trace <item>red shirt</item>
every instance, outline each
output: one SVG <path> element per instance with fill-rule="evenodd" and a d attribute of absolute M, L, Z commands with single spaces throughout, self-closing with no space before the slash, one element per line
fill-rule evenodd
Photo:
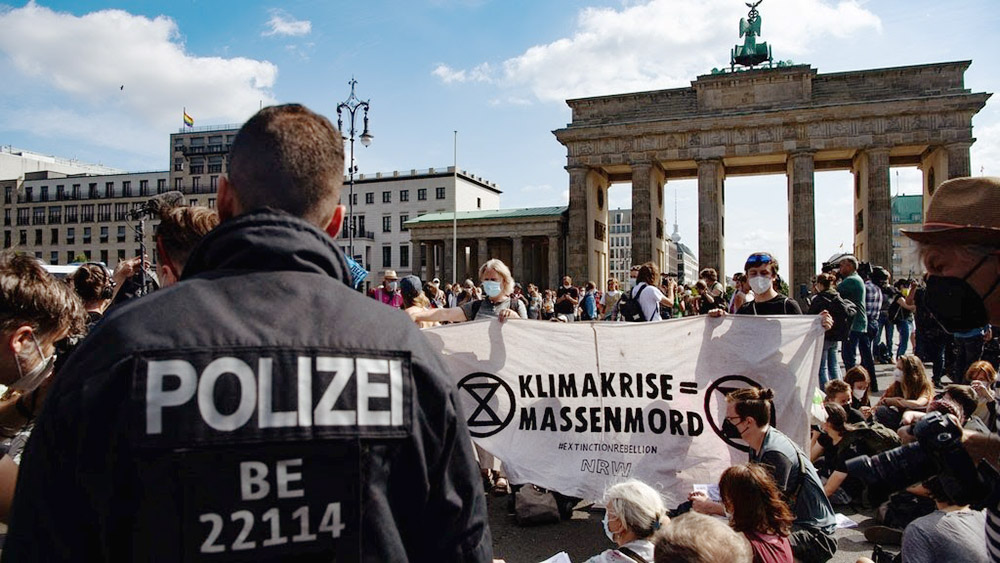
<path fill-rule="evenodd" d="M 403 304 L 403 297 L 397 292 L 389 292 L 384 289 L 380 288 L 375 291 L 375 298 L 383 303 L 391 306 L 395 308 L 401 308 Z"/>
<path fill-rule="evenodd" d="M 753 550 L 753 563 L 793 563 L 794 560 L 788 537 L 750 532 L 744 534 L 749 541 Z"/>

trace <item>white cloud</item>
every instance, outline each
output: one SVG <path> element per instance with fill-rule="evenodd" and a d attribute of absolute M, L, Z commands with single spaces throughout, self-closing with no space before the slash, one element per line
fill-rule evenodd
<path fill-rule="evenodd" d="M 569 37 L 533 47 L 497 66 L 483 63 L 468 71 L 441 64 L 432 73 L 446 83 L 461 82 L 491 83 L 506 89 L 522 89 L 538 100 L 555 101 L 584 96 L 684 86 L 689 83 L 690 77 L 709 72 L 714 67 L 727 66 L 729 49 L 737 42 L 738 18 L 747 13 L 736 9 L 732 0 L 652 0 L 641 4 L 627 2 L 623 8 L 585 8 L 578 14 L 576 31 Z M 807 45 L 823 45 L 818 39 L 826 35 L 842 39 L 866 28 L 881 29 L 879 18 L 862 7 L 858 0 L 772 0 L 762 12 L 762 38 L 771 45 L 776 57 L 782 60 L 808 52 Z"/>
<path fill-rule="evenodd" d="M 104 10 L 80 16 L 58 12 L 31 2 L 22 8 L 0 11 L 0 51 L 8 60 L 0 65 L 5 75 L 8 110 L 0 119 L 1 127 L 63 138 L 78 138 L 86 143 L 121 148 L 137 154 L 164 154 L 164 133 L 181 124 L 182 107 L 196 119 L 196 123 L 240 123 L 253 114 L 261 103 L 274 103 L 272 91 L 278 68 L 270 62 L 238 57 L 200 57 L 186 52 L 176 23 L 165 15 L 152 19 L 119 10 Z"/>
<path fill-rule="evenodd" d="M 311 33 L 311 22 L 308 20 L 297 20 L 282 10 L 271 10 L 271 17 L 267 23 L 268 29 L 262 33 L 262 36 L 303 36 Z"/>
<path fill-rule="evenodd" d="M 972 175 L 1000 176 L 1000 122 L 978 127 L 973 131 L 977 140 L 971 147 L 971 171 Z"/>

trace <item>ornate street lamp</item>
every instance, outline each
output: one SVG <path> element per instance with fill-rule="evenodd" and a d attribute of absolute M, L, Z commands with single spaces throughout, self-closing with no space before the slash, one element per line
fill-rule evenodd
<path fill-rule="evenodd" d="M 366 147 L 370 145 L 374 137 L 369 131 L 368 122 L 369 100 L 362 101 L 356 97 L 355 92 L 356 81 L 353 77 L 350 82 L 351 92 L 348 99 L 338 104 L 337 108 L 338 122 L 337 127 L 343 136 L 342 112 L 346 110 L 350 116 L 349 129 L 349 137 L 345 136 L 344 140 L 350 139 L 349 190 L 349 256 L 354 260 L 354 253 L 353 240 L 356 228 L 353 214 L 354 196 L 354 175 L 357 169 L 354 157 L 354 145 L 356 130 L 356 117 L 358 109 L 363 109 L 363 130 L 359 138 L 362 145 Z"/>

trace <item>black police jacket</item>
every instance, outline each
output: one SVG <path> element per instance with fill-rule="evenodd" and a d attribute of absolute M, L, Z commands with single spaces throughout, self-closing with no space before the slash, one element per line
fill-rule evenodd
<path fill-rule="evenodd" d="M 112 312 L 75 351 L 56 380 L 24 454 L 3 561 L 490 561 L 492 553 L 484 495 L 467 429 L 443 363 L 405 314 L 370 300 L 345 285 L 348 272 L 342 256 L 325 232 L 279 211 L 259 210 L 224 222 L 198 245 L 184 270 L 184 282 L 129 303 Z"/>

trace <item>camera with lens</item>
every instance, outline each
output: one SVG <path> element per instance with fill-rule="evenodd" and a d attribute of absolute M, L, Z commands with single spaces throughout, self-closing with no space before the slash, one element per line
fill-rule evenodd
<path fill-rule="evenodd" d="M 935 476 L 947 495 L 959 505 L 970 504 L 980 509 L 993 496 L 998 479 L 997 471 L 984 461 L 980 463 L 978 469 L 961 444 L 962 430 L 951 418 L 941 412 L 931 412 L 914 425 L 912 432 L 917 441 L 873 456 L 859 456 L 847 461 L 846 467 L 848 474 L 858 477 L 870 485 L 878 485 L 892 489 L 899 489 Z"/>

